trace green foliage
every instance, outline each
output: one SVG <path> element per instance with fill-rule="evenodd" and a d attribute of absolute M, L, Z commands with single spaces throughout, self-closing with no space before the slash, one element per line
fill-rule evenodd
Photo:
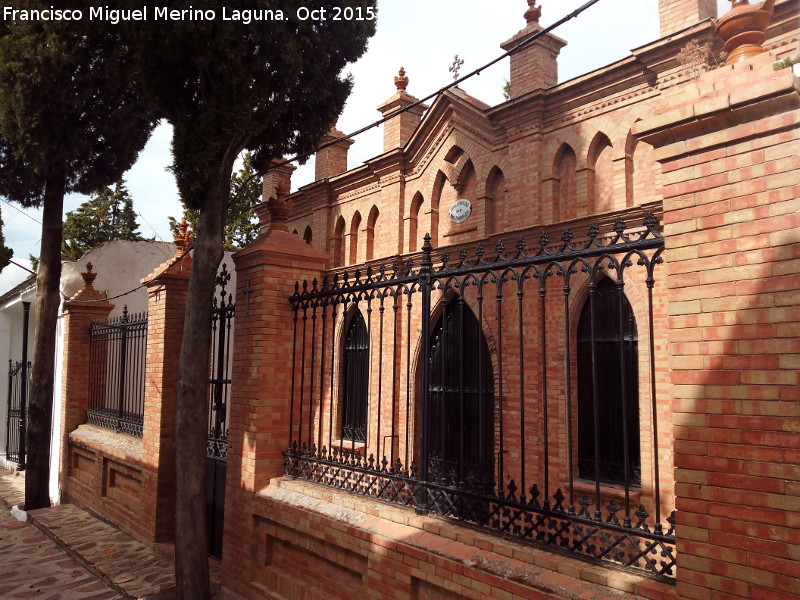
<path fill-rule="evenodd" d="M 310 152 L 327 132 L 342 108 L 351 88 L 351 79 L 341 74 L 346 65 L 363 55 L 368 38 L 375 33 L 375 20 L 366 20 L 375 11 L 375 0 L 347 1 L 348 7 L 361 14 L 364 20 L 350 19 L 302 20 L 298 15 L 298 3 L 293 0 L 237 0 L 235 9 L 271 10 L 275 17 L 280 10 L 283 20 L 275 18 L 246 25 L 217 19 L 154 21 L 132 25 L 148 95 L 154 100 L 161 114 L 173 125 L 173 168 L 181 196 L 188 207 L 201 208 L 204 194 L 217 185 L 221 163 L 232 163 L 242 150 L 251 149 L 254 168 L 265 173 L 273 157 Z M 220 13 L 220 4 L 215 0 L 174 1 L 166 3 L 170 9 L 214 10 Z M 313 5 L 333 17 L 333 9 L 342 4 L 336 0 L 320 0 Z M 140 8 L 150 3 L 138 0 L 135 7 Z"/>
<path fill-rule="evenodd" d="M 504 79 L 504 84 L 502 88 L 502 93 L 505 100 L 507 101 L 511 99 L 511 87 L 510 82 L 508 79 Z"/>
<path fill-rule="evenodd" d="M 39 205 L 43 202 L 48 179 L 51 186 L 64 187 L 65 192 L 89 193 L 118 179 L 133 163 L 149 136 L 155 122 L 147 103 L 141 102 L 141 92 L 135 79 L 129 46 L 120 39 L 118 30 L 109 22 L 92 22 L 91 28 L 78 21 L 20 21 L 0 24 L 0 189 L 0 193 L 25 205 Z M 68 3 L 61 0 L 41 2 L 24 0 L 15 4 L 15 8 L 64 8 Z"/>
<path fill-rule="evenodd" d="M 9 260 L 13 257 L 13 250 L 10 248 L 5 246 L 5 239 L 3 233 L 3 228 L 2 213 L 0 210 L 0 273 L 9 264 Z"/>
<path fill-rule="evenodd" d="M 224 249 L 230 251 L 238 250 L 255 240 L 259 231 L 259 225 L 252 208 L 261 201 L 261 190 L 262 178 L 255 170 L 252 163 L 252 156 L 250 152 L 245 152 L 242 168 L 231 177 L 229 206 L 227 210 L 223 242 Z M 189 223 L 191 230 L 197 232 L 199 210 L 184 206 L 183 218 Z M 170 216 L 169 221 L 170 229 L 174 235 L 178 233 L 178 220 Z"/>
<path fill-rule="evenodd" d="M 92 198 L 79 206 L 76 210 L 67 213 L 63 229 L 63 240 L 61 248 L 61 259 L 67 261 L 76 261 L 88 251 L 106 242 L 117 240 L 144 240 L 137 230 L 139 226 L 136 220 L 136 214 L 133 209 L 133 201 L 123 179 L 118 180 L 112 189 L 106 186 L 96 192 Z"/>
<path fill-rule="evenodd" d="M 62 236 L 63 199 L 66 192 L 89 193 L 117 180 L 133 163 L 146 142 L 156 121 L 139 88 L 130 43 L 121 37 L 123 32 L 109 21 L 81 21 L 21 20 L 0 22 L 0 194 L 27 206 L 43 204 L 42 233 L 37 279 L 36 316 L 27 432 L 28 456 L 25 483 L 25 506 L 30 510 L 49 506 L 48 481 L 55 360 L 55 340 L 61 268 L 60 255 Z M 14 9 L 71 9 L 69 0 L 18 0 Z"/>
<path fill-rule="evenodd" d="M 29 254 L 29 261 L 31 264 L 31 269 L 34 273 L 37 271 L 39 263 L 39 258 L 31 254 Z"/>

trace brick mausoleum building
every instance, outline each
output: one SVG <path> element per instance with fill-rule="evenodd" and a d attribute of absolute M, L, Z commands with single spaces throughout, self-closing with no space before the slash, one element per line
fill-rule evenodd
<path fill-rule="evenodd" d="M 231 374 L 212 372 L 211 459 L 225 513 L 214 512 L 217 542 L 224 527 L 223 584 L 233 598 L 452 600 L 457 598 L 783 600 L 800 596 L 800 86 L 790 63 L 797 55 L 800 10 L 793 0 L 750 5 L 740 0 L 717 22 L 713 0 L 659 0 L 662 37 L 608 66 L 558 85 L 556 60 L 565 40 L 540 32 L 540 8 L 529 0 L 523 29 L 501 44 L 511 55 L 510 100 L 492 107 L 454 87 L 427 106 L 418 105 L 403 69 L 395 78 L 396 91 L 378 110 L 384 115 L 408 108 L 384 124 L 384 153 L 347 171 L 348 140 L 333 144 L 317 153 L 315 182 L 289 194 L 292 166 L 279 166 L 265 174 L 260 238 L 236 255 L 236 340 L 229 353 Z M 89 497 L 94 485 L 119 506 L 110 518 L 146 540 L 167 541 L 170 528 L 172 373 L 188 259 L 180 254 L 148 279 L 150 306 L 142 443 L 135 452 L 103 450 L 95 425 L 79 425 L 85 408 L 66 412 L 65 490 L 97 511 L 107 510 Z M 86 369 L 92 358 L 77 354 L 64 368 Z"/>

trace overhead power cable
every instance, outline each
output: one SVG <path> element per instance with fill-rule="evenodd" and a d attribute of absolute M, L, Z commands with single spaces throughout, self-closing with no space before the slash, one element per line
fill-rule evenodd
<path fill-rule="evenodd" d="M 483 71 L 504 59 L 516 53 L 548 33 L 570 20 L 576 17 L 601 0 L 589 0 L 585 4 L 558 20 L 484 65 L 457 79 L 425 97 L 405 107 L 399 109 L 370 124 L 350 133 L 318 146 L 308 153 L 299 154 L 270 166 L 266 171 L 306 158 L 314 153 L 339 143 L 353 138 L 396 117 L 436 97 L 466 80 L 479 74 Z"/>
<path fill-rule="evenodd" d="M 0 200 L 9 206 L 22 214 L 42 226 L 42 222 L 38 220 L 20 208 L 16 206 L 4 198 L 0 197 Z"/>

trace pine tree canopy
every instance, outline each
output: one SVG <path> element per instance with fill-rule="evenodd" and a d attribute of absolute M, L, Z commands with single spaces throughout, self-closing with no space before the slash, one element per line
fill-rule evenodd
<path fill-rule="evenodd" d="M 139 233 L 132 199 L 123 179 L 115 183 L 113 189 L 107 186 L 96 192 L 91 199 L 81 205 L 74 211 L 68 212 L 64 222 L 62 247 L 61 252 L 62 260 L 73 261 L 78 260 L 88 251 L 104 243 L 115 240 L 144 240 Z"/>

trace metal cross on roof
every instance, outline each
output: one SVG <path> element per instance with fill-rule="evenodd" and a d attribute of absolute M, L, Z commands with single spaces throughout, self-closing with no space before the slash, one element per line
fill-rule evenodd
<path fill-rule="evenodd" d="M 453 73 L 453 78 L 455 82 L 459 77 L 459 72 L 461 67 L 464 63 L 464 60 L 459 58 L 458 54 L 456 54 L 453 63 L 449 69 L 449 72 Z"/>

